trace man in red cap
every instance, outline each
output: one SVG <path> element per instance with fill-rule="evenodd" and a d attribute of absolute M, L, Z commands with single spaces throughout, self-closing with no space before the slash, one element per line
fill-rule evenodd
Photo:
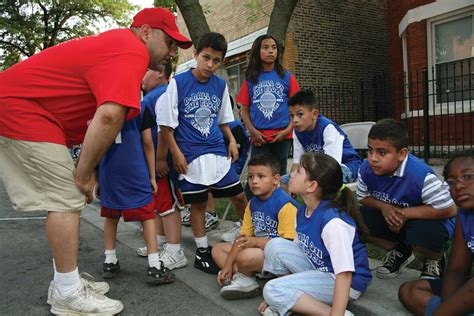
<path fill-rule="evenodd" d="M 94 171 L 100 159 L 117 136 L 125 119 L 131 119 L 140 112 L 140 85 L 147 68 L 155 69 L 162 59 L 176 56 L 176 47 L 189 48 L 192 44 L 190 40 L 179 33 L 174 14 L 164 8 L 148 8 L 137 13 L 130 29 L 116 29 L 93 36 L 72 40 L 47 49 L 0 73 L 0 174 L 14 208 L 20 211 L 47 210 L 46 233 L 54 258 L 55 272 L 48 293 L 48 300 L 53 314 L 118 314 L 124 307 L 120 301 L 110 299 L 103 295 L 110 289 L 107 283 L 87 280 L 78 274 L 77 261 L 79 238 L 80 213 L 86 201 L 92 202 L 92 192 L 96 181 Z M 83 143 L 79 164 L 75 168 L 67 147 Z"/>

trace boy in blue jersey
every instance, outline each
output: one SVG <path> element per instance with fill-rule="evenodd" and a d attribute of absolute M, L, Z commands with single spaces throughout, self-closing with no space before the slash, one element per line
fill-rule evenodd
<path fill-rule="evenodd" d="M 248 182 L 254 196 L 247 205 L 239 235 L 234 242 L 219 243 L 213 247 L 212 252 L 213 259 L 221 269 L 218 276 L 218 283 L 223 286 L 219 295 L 228 300 L 254 297 L 261 292 L 259 285 L 256 281 L 255 274 L 262 271 L 264 259 L 263 253 L 265 246 L 272 238 L 279 237 L 291 240 L 295 239 L 295 226 L 297 203 L 283 189 L 279 188 L 280 172 L 280 163 L 275 157 L 268 154 L 263 154 L 251 158 L 248 164 Z"/>
<path fill-rule="evenodd" d="M 180 193 L 177 188 L 175 179 L 168 176 L 168 167 L 167 160 L 168 150 L 164 141 L 160 140 L 161 136 L 155 123 L 151 130 L 154 147 L 154 154 L 156 155 L 157 187 L 157 192 L 154 196 L 154 206 L 158 216 L 155 217 L 155 222 L 160 260 L 170 270 L 186 266 L 187 260 L 181 247 L 181 220 L 178 206 L 182 206 L 182 198 Z M 163 62 L 158 71 L 148 70 L 142 82 L 142 89 L 146 94 L 141 103 L 149 110 L 153 117 L 153 121 L 156 122 L 155 106 L 159 98 L 166 90 L 172 70 L 171 62 Z M 144 257 L 147 257 L 147 247 L 137 248 L 137 254 Z"/>
<path fill-rule="evenodd" d="M 472 315 L 474 311 L 474 302 L 472 295 L 474 288 L 474 279 L 471 274 L 474 250 L 474 150 L 470 149 L 454 153 L 446 165 L 443 172 L 445 183 L 449 188 L 452 197 L 459 208 L 451 251 L 446 271 L 442 279 L 428 280 L 419 280 L 403 283 L 399 290 L 399 299 L 410 312 L 416 315 Z"/>
<path fill-rule="evenodd" d="M 194 53 L 197 63 L 196 67 L 174 77 L 170 83 L 165 94 L 159 99 L 156 111 L 157 115 L 157 121 L 164 139 L 172 155 L 174 169 L 179 174 L 178 181 L 185 203 L 191 205 L 191 213 L 190 220 L 197 248 L 194 266 L 207 273 L 217 274 L 219 269 L 213 261 L 205 230 L 205 214 L 209 186 L 214 197 L 231 197 L 240 204 L 246 204 L 246 199 L 238 175 L 231 166 L 231 162 L 238 160 L 238 151 L 236 142 L 227 123 L 234 121 L 226 81 L 212 74 L 219 68 L 227 50 L 227 42 L 221 34 L 210 32 L 201 37 Z M 226 149 L 223 134 L 230 141 Z"/>
<path fill-rule="evenodd" d="M 154 203 L 152 195 L 157 189 L 155 174 L 154 148 L 150 129 L 156 124 L 148 108 L 142 103 L 141 114 L 132 120 L 125 122 L 115 141 L 101 160 L 99 166 L 99 173 L 101 216 L 105 218 L 104 227 L 105 260 L 103 266 L 103 278 L 112 278 L 120 271 L 120 267 L 115 248 L 118 222 L 123 215 L 124 221 L 141 221 L 143 226 L 143 232 L 148 252 L 148 261 L 147 282 L 161 284 L 173 282 L 175 277 L 160 261 L 158 254 L 154 221 Z"/>
<path fill-rule="evenodd" d="M 394 278 L 400 273 L 401 269 L 414 260 L 413 249 L 424 256 L 424 267 L 420 277 L 424 279 L 437 279 L 443 274 L 445 262 L 444 255 L 447 241 L 451 239 L 454 228 L 456 209 L 447 189 L 438 178 L 434 172 L 426 163 L 409 153 L 408 148 L 408 136 L 405 126 L 400 122 L 390 119 L 385 119 L 378 122 L 371 129 L 368 136 L 368 159 L 364 161 L 359 171 L 357 190 L 357 197 L 362 205 L 360 209 L 370 233 L 369 242 L 387 250 L 381 266 L 377 268 L 376 275 L 380 278 Z"/>
<path fill-rule="evenodd" d="M 301 90 L 293 95 L 288 102 L 289 112 L 294 126 L 293 145 L 293 171 L 298 166 L 300 158 L 304 152 L 316 152 L 328 154 L 338 161 L 341 166 L 343 174 L 343 182 L 348 183 L 356 180 L 361 160 L 348 139 L 347 136 L 337 124 L 319 113 L 315 97 L 312 91 L 308 90 Z M 287 184 L 289 179 L 284 176 L 282 183 Z"/>

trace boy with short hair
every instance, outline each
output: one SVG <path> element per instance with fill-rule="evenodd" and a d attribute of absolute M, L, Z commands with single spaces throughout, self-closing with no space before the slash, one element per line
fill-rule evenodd
<path fill-rule="evenodd" d="M 210 32 L 201 37 L 194 53 L 197 63 L 196 67 L 174 77 L 170 83 L 165 94 L 159 100 L 156 111 L 157 115 L 157 121 L 164 139 L 168 146 L 172 156 L 174 169 L 179 174 L 178 183 L 186 204 L 191 204 L 191 213 L 190 220 L 197 248 L 194 266 L 207 273 L 216 274 L 219 269 L 213 261 L 205 230 L 205 214 L 209 186 L 214 197 L 235 197 L 244 202 L 245 197 L 238 175 L 231 166 L 231 162 L 238 159 L 238 151 L 236 142 L 227 123 L 234 120 L 226 82 L 213 74 L 219 67 L 227 50 L 227 42 L 222 34 Z M 223 134 L 229 139 L 228 149 L 225 145 Z"/>
<path fill-rule="evenodd" d="M 168 176 L 168 166 L 167 161 L 168 149 L 159 132 L 156 124 L 151 129 L 151 133 L 156 157 L 157 185 L 158 189 L 154 197 L 154 208 L 158 214 L 155 218 L 156 235 L 160 259 L 167 268 L 171 270 L 183 267 L 187 265 L 187 260 L 181 247 L 181 219 L 178 207 L 183 204 L 182 197 L 177 188 L 175 180 Z M 142 84 L 142 89 L 146 94 L 141 103 L 149 110 L 153 117 L 153 122 L 156 122 L 156 117 L 155 108 L 158 100 L 163 93 L 165 93 L 172 70 L 171 62 L 164 62 L 158 71 L 149 70 L 144 77 Z M 147 247 L 137 248 L 137 254 L 143 257 L 147 257 Z"/>
<path fill-rule="evenodd" d="M 99 180 L 96 193 L 100 192 L 101 216 L 105 218 L 104 227 L 105 260 L 103 266 L 103 278 L 113 278 L 120 271 L 120 267 L 115 248 L 118 222 L 123 215 L 124 221 L 141 221 L 143 226 L 143 232 L 148 252 L 148 261 L 147 282 L 161 284 L 173 282 L 176 277 L 161 262 L 158 255 L 154 217 L 154 204 L 152 195 L 157 189 L 155 174 L 155 164 L 153 144 L 150 128 L 155 124 L 153 117 L 149 110 L 142 104 L 141 110 L 142 114 L 130 121 L 125 122 L 115 141 L 101 160 L 99 166 Z"/>
<path fill-rule="evenodd" d="M 298 165 L 301 155 L 305 152 L 316 152 L 328 154 L 338 161 L 341 166 L 343 174 L 343 183 L 349 183 L 355 181 L 361 161 L 360 157 L 354 149 L 346 135 L 338 125 L 321 114 L 320 114 L 315 97 L 312 91 L 308 90 L 301 90 L 293 95 L 288 102 L 288 106 L 294 129 L 293 144 L 293 165 L 292 170 Z M 282 182 L 287 184 L 287 177 L 285 177 Z"/>
<path fill-rule="evenodd" d="M 213 259 L 221 269 L 218 276 L 218 283 L 223 286 L 219 294 L 228 300 L 254 297 L 261 292 L 260 288 L 255 278 L 255 274 L 262 271 L 264 259 L 263 251 L 268 241 L 276 237 L 281 237 L 293 240 L 295 236 L 295 228 L 297 204 L 283 189 L 279 188 L 280 174 L 279 162 L 275 157 L 268 154 L 263 154 L 251 158 L 248 164 L 248 184 L 254 196 L 247 205 L 244 216 L 240 234 L 233 243 L 228 242 L 215 245 L 212 250 Z"/>
<path fill-rule="evenodd" d="M 456 209 L 447 189 L 443 185 L 434 172 L 426 163 L 409 153 L 408 148 L 408 137 L 406 129 L 403 123 L 390 119 L 379 120 L 371 129 L 368 135 L 368 159 L 362 163 L 359 173 L 357 191 L 357 197 L 362 205 L 360 210 L 371 234 L 367 241 L 389 251 L 384 258 L 381 266 L 377 268 L 376 275 L 380 278 L 395 278 L 404 267 L 414 260 L 413 250 L 425 256 L 424 265 L 420 278 L 433 279 L 438 278 L 443 274 L 445 262 L 444 255 L 446 244 L 453 234 Z"/>

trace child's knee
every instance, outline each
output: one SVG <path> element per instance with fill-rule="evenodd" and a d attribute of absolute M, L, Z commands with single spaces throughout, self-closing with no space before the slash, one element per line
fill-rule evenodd
<path fill-rule="evenodd" d="M 411 291 L 412 293 L 413 282 L 405 282 L 407 283 L 403 283 L 399 288 L 398 293 L 398 297 L 400 301 L 401 301 L 403 305 L 407 305 L 405 304 L 410 301 Z"/>

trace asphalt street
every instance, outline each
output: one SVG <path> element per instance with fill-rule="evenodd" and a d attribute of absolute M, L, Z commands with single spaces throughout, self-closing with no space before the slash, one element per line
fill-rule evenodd
<path fill-rule="evenodd" d="M 135 223 L 120 223 L 117 250 L 122 270 L 116 278 L 109 281 L 111 289 L 107 296 L 123 301 L 125 308 L 120 315 L 257 315 L 256 309 L 262 298 L 240 301 L 226 301 L 219 297 L 219 289 L 214 276 L 208 275 L 194 268 L 192 259 L 195 250 L 189 228 L 183 231 L 183 239 L 189 263 L 187 267 L 175 271 L 178 279 L 172 284 L 157 286 L 146 284 L 147 259 L 138 257 L 135 253 L 135 247 L 143 245 L 141 233 Z M 26 213 L 14 211 L 1 181 L 0 182 L 0 315 L 48 315 L 50 307 L 46 303 L 47 288 L 53 275 L 51 255 L 45 235 L 44 227 L 46 212 L 30 212 Z M 81 221 L 81 238 L 78 264 L 80 272 L 88 272 L 100 280 L 103 260 L 102 220 L 98 214 L 97 205 L 91 205 L 83 211 Z"/>

